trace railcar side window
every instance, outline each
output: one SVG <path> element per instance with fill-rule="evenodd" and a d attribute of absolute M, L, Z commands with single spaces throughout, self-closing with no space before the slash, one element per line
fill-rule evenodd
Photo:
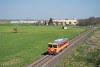
<path fill-rule="evenodd" d="M 48 47 L 52 48 L 52 45 L 50 44 L 48 44 Z"/>
<path fill-rule="evenodd" d="M 53 45 L 54 48 L 57 48 L 57 45 Z"/>

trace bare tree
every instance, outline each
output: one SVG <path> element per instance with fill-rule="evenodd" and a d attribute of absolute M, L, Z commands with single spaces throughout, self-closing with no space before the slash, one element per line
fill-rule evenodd
<path fill-rule="evenodd" d="M 79 22 L 79 26 L 86 26 L 95 25 L 100 23 L 100 17 L 94 18 L 96 17 L 91 17 L 87 19 L 80 19 Z"/>

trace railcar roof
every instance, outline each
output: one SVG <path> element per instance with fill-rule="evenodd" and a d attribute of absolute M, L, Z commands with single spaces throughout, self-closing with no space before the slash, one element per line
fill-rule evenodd
<path fill-rule="evenodd" d="M 62 38 L 60 39 L 55 40 L 51 43 L 58 44 L 65 42 L 65 41 L 69 39 L 67 38 Z"/>

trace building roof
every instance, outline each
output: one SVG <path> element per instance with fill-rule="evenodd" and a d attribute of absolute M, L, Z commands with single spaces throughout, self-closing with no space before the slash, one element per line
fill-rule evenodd
<path fill-rule="evenodd" d="M 52 20 L 55 22 L 77 22 L 77 20 Z"/>

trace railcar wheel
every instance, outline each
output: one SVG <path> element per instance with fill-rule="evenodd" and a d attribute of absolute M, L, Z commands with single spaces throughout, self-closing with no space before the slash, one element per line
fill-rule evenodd
<path fill-rule="evenodd" d="M 55 53 L 53 54 L 56 55 L 59 53 L 57 52 Z"/>
<path fill-rule="evenodd" d="M 62 49 L 59 51 L 62 52 Z"/>
<path fill-rule="evenodd" d="M 69 46 L 64 47 L 67 48 Z"/>

